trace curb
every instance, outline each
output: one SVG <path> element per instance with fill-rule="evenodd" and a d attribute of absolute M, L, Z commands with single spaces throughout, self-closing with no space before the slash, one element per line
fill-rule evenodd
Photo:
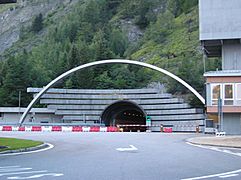
<path fill-rule="evenodd" d="M 33 147 L 26 148 L 22 149 L 14 150 L 9 150 L 1 152 L 0 151 L 0 155 L 4 155 L 8 154 L 17 153 L 28 152 L 44 149 L 49 147 L 51 146 L 47 143 L 43 143 L 43 144 Z"/>
<path fill-rule="evenodd" d="M 189 138 L 189 139 L 184 140 L 188 143 L 195 145 L 207 146 L 216 147 L 228 148 L 232 148 L 241 149 L 241 147 L 239 146 L 230 146 L 226 145 L 228 146 L 223 145 L 209 144 L 203 143 L 199 143 L 191 141 L 193 138 Z"/>

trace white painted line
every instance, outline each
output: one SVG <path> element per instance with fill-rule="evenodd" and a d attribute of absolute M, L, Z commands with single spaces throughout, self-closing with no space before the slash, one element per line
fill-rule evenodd
<path fill-rule="evenodd" d="M 22 174 L 26 174 L 39 173 L 45 173 L 48 171 L 46 170 L 43 170 L 39 171 L 34 171 L 22 172 L 18 172 L 8 173 L 4 173 L 0 174 L 0 178 L 2 176 L 15 175 Z"/>
<path fill-rule="evenodd" d="M 4 154 L 0 154 L 0 158 L 2 156 L 11 156 L 15 155 L 30 154 L 40 152 L 46 151 L 51 149 L 54 148 L 54 145 L 53 145 L 49 143 L 45 143 L 49 146 L 46 148 L 33 151 L 22 152 L 14 153 Z"/>
<path fill-rule="evenodd" d="M 231 174 L 229 175 L 219 176 L 219 178 L 227 178 L 232 177 L 239 176 L 239 174 Z"/>
<path fill-rule="evenodd" d="M 21 171 L 27 170 L 31 170 L 33 168 L 9 168 L 5 169 L 0 169 L 0 173 L 8 172 Z"/>
<path fill-rule="evenodd" d="M 116 148 L 117 151 L 122 151 L 120 152 L 127 151 L 134 151 L 138 150 L 134 145 L 130 145 L 129 144 L 130 148 Z"/>
<path fill-rule="evenodd" d="M 18 179 L 31 179 L 38 178 L 46 176 L 50 176 L 55 177 L 63 176 L 65 174 L 60 173 L 56 174 L 58 173 L 47 173 L 45 174 L 39 174 L 25 177 L 21 177 L 17 176 L 13 177 L 9 177 L 6 179 L 13 179 L 11 180 Z"/>
<path fill-rule="evenodd" d="M 224 150 L 220 149 L 217 147 L 213 147 L 201 145 L 191 144 L 193 143 L 185 142 L 188 144 L 192 146 L 193 146 L 205 149 L 213 150 L 219 152 L 225 153 L 241 157 L 241 153 L 235 153 L 229 150 L 225 150 L 225 149 Z M 221 147 L 221 148 L 225 148 L 225 147 Z"/>
<path fill-rule="evenodd" d="M 184 180 L 195 180 L 206 179 L 215 177 L 219 177 L 233 174 L 241 172 L 241 169 L 237 170 L 224 173 L 209 175 L 197 177 L 189 178 L 181 179 Z"/>

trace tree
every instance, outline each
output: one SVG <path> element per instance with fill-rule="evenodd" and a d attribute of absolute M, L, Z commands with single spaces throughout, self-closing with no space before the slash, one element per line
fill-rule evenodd
<path fill-rule="evenodd" d="M 32 97 L 26 92 L 26 87 L 32 86 L 31 85 L 31 77 L 30 79 L 31 73 L 31 69 L 32 69 L 31 65 L 27 59 L 26 61 L 26 53 L 15 57 L 11 57 L 7 62 L 5 68 L 7 68 L 4 80 L 3 79 L 3 84 L 0 89 L 0 102 L 1 106 L 18 106 L 18 95 L 19 91 L 21 91 L 22 97 L 22 105 L 27 105 Z"/>
<path fill-rule="evenodd" d="M 123 57 L 124 53 L 127 48 L 127 43 L 128 41 L 126 36 L 118 29 L 113 29 L 110 36 L 110 45 L 111 49 L 115 54 L 121 56 L 119 57 Z"/>

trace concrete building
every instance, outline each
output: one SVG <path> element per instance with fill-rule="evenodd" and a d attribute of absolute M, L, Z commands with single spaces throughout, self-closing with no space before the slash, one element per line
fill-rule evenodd
<path fill-rule="evenodd" d="M 241 0 L 199 0 L 200 36 L 200 40 L 204 49 L 206 56 L 210 58 L 213 57 L 222 57 L 222 70 L 211 72 L 207 72 L 203 75 L 206 77 L 206 95 L 207 93 L 206 101 L 208 117 L 213 120 L 214 124 L 220 128 L 219 131 L 224 131 L 229 134 L 241 134 Z"/>
<path fill-rule="evenodd" d="M 173 131 L 196 131 L 196 127 L 202 128 L 204 125 L 204 117 L 202 109 L 196 109 L 191 107 L 181 99 L 172 97 L 172 94 L 162 93 L 157 89 L 136 89 L 106 90 L 84 89 L 50 89 L 40 98 L 40 103 L 46 105 L 47 108 L 39 109 L 34 108 L 24 123 L 30 124 L 34 118 L 34 123 L 46 124 L 51 123 L 61 123 L 67 125 L 76 125 L 76 124 L 84 126 L 93 125 L 113 126 L 120 125 L 133 125 L 146 126 L 146 117 L 149 116 L 151 120 L 152 131 L 160 131 L 160 126 L 173 127 Z M 18 122 L 20 115 L 18 112 L 19 108 L 10 109 L 8 113 L 6 108 L 0 108 L 0 112 L 2 112 L 2 122 Z M 42 90 L 40 88 L 28 88 L 27 92 L 35 94 Z M 24 108 L 20 110 L 23 112 Z"/>

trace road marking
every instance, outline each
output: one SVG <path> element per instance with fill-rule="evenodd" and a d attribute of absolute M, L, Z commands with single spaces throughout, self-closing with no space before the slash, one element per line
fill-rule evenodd
<path fill-rule="evenodd" d="M 185 142 L 188 144 L 192 146 L 193 146 L 205 149 L 213 150 L 219 152 L 221 152 L 237 156 L 241 157 L 241 153 L 235 153 L 229 150 L 223 149 L 224 150 L 217 148 L 219 147 L 211 147 L 207 145 L 208 146 L 201 145 L 197 145 L 189 142 Z M 224 148 L 226 147 L 221 147 Z"/>
<path fill-rule="evenodd" d="M 184 180 L 195 180 L 206 179 L 215 177 L 224 178 L 228 177 L 228 175 L 234 175 L 234 173 L 236 177 L 237 176 L 240 174 L 235 174 L 241 172 L 241 169 L 237 170 L 224 173 L 209 175 L 196 177 L 190 178 L 181 179 Z"/>
<path fill-rule="evenodd" d="M 138 150 L 134 145 L 130 145 L 129 144 L 130 148 L 116 148 L 117 151 L 122 151 L 120 152 L 127 151 L 137 151 Z"/>
<path fill-rule="evenodd" d="M 5 167 L 0 167 L 0 177 L 5 176 L 7 176 L 7 179 L 13 179 L 11 180 L 18 179 L 33 179 L 40 178 L 46 176 L 48 176 L 57 177 L 65 175 L 61 173 L 56 173 L 48 172 L 48 170 L 28 171 L 33 169 L 31 168 L 29 168 L 17 166 L 3 166 Z M 32 175 L 27 175 L 30 174 Z"/>
<path fill-rule="evenodd" d="M 227 178 L 232 177 L 239 176 L 239 174 L 231 174 L 229 175 L 219 176 L 219 178 Z"/>
<path fill-rule="evenodd" d="M 43 170 L 39 171 L 34 171 L 20 172 L 6 173 L 0 174 L 0 178 L 2 176 L 15 175 L 22 174 L 26 174 L 39 173 L 45 173 L 48 171 L 46 170 Z"/>
<path fill-rule="evenodd" d="M 56 177 L 63 176 L 63 174 L 61 173 L 56 174 L 58 173 L 48 173 L 46 174 L 39 174 L 25 177 L 21 177 L 17 176 L 13 177 L 9 177 L 6 179 L 13 179 L 11 180 L 18 179 L 31 179 L 38 178 L 46 176 L 51 176 Z"/>
<path fill-rule="evenodd" d="M 6 169 L 0 169 L 0 173 L 10 172 L 19 171 L 31 170 L 33 168 L 8 168 Z"/>
<path fill-rule="evenodd" d="M 54 148 L 54 145 L 53 145 L 49 143 L 45 143 L 49 146 L 46 148 L 33 151 L 21 152 L 15 153 L 1 154 L 0 153 L 0 157 L 3 156 L 11 156 L 15 155 L 30 154 L 40 152 L 46 151 L 51 149 Z"/>

